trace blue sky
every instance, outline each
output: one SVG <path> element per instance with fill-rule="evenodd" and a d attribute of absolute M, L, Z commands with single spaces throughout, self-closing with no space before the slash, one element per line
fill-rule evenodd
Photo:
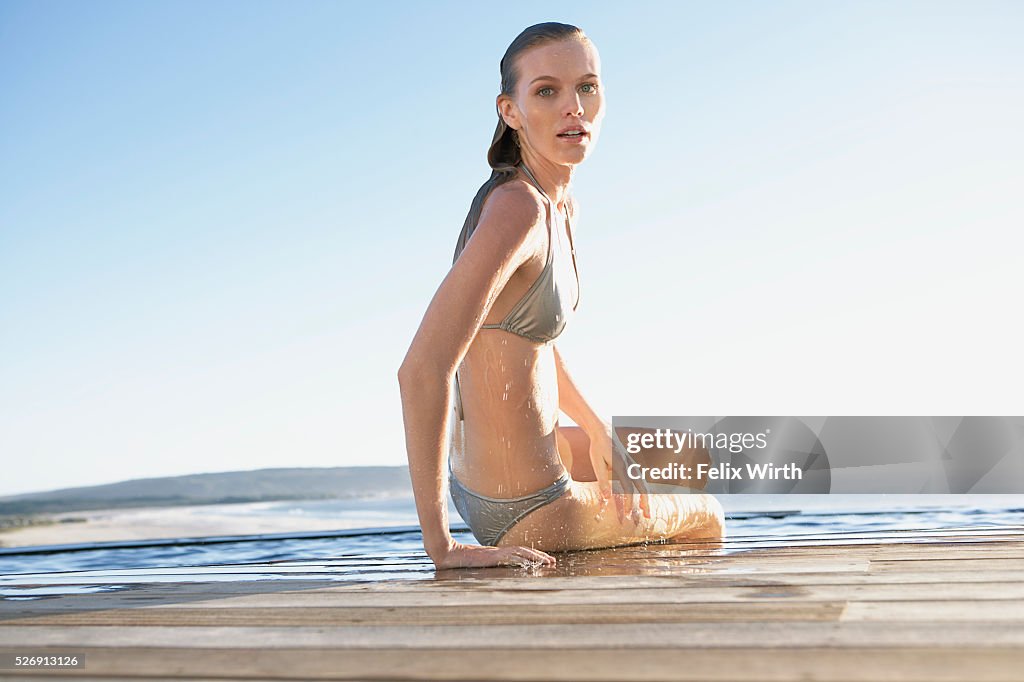
<path fill-rule="evenodd" d="M 1024 6 L 1014 2 L 587 3 L 552 15 L 550 2 L 481 7 L 472 3 L 8 2 L 0 4 L 0 404 L 1 495 L 139 477 L 279 466 L 390 465 L 406 462 L 396 370 L 434 290 L 445 275 L 470 200 L 487 173 L 484 155 L 494 128 L 499 59 L 512 38 L 527 25 L 554 19 L 583 26 L 601 52 L 608 111 L 598 148 L 576 176 L 581 307 L 558 344 L 589 400 L 604 414 L 1019 414 L 1024 168 Z"/>

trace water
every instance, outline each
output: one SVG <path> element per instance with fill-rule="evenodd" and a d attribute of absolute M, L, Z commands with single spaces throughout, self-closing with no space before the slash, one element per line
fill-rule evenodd
<path fill-rule="evenodd" d="M 49 551 L 45 548 L 15 548 L 0 551 L 0 595 L 4 600 L 37 599 L 55 595 L 125 590 L 137 584 L 274 580 L 360 581 L 434 578 L 434 568 L 423 551 L 419 531 L 412 526 L 376 530 L 278 534 L 273 536 L 216 538 L 135 543 L 109 543 L 80 546 L 76 551 Z M 560 575 L 592 574 L 618 570 L 654 574 L 678 572 L 686 567 L 679 557 L 696 555 L 702 557 L 776 547 L 830 544 L 835 545 L 886 542 L 934 542 L 968 528 L 980 539 L 1024 527 L 1024 496 L 793 496 L 739 495 L 720 498 L 727 511 L 728 540 L 704 547 L 663 545 L 561 555 L 558 571 Z M 393 523 L 416 518 L 414 507 L 399 511 L 392 507 L 385 516 L 367 519 Z M 315 517 L 334 501 L 300 503 L 307 515 Z M 453 536 L 462 542 L 475 542 L 464 526 L 456 525 Z M 297 503 L 292 502 L 279 508 L 294 510 Z M 271 513 L 264 506 L 256 513 Z"/>

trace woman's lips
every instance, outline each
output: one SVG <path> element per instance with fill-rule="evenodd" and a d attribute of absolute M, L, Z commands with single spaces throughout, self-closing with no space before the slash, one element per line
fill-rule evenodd
<path fill-rule="evenodd" d="M 589 139 L 589 133 L 584 132 L 577 135 L 561 134 L 557 135 L 560 139 L 568 141 L 569 143 L 578 144 Z"/>

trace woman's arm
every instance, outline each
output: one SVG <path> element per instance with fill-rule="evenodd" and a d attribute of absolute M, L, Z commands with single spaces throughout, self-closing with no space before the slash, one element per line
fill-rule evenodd
<path fill-rule="evenodd" d="M 568 371 L 563 358 L 557 347 L 553 345 L 559 395 L 559 408 L 577 423 L 589 437 L 591 445 L 590 449 L 591 463 L 600 485 L 606 497 L 611 497 L 611 471 L 617 464 L 613 462 L 614 436 L 611 424 L 601 418 L 583 396 L 576 382 Z M 646 492 L 635 497 L 632 495 L 616 498 L 616 506 L 620 519 L 635 509 L 649 517 L 649 501 Z"/>
<path fill-rule="evenodd" d="M 495 189 L 487 200 L 477 228 L 460 256 L 441 284 L 430 303 L 398 372 L 410 473 L 425 549 L 437 567 L 484 565 L 553 559 L 547 555 L 528 548 L 500 548 L 469 546 L 454 542 L 449 532 L 445 491 L 448 423 L 453 379 L 456 371 L 495 300 L 516 270 L 536 250 L 537 226 L 544 226 L 544 208 L 525 188 L 504 184 Z"/>
<path fill-rule="evenodd" d="M 599 428 L 603 421 L 581 393 L 575 381 L 568 371 L 563 358 L 556 345 L 552 344 L 556 368 L 559 400 L 559 408 L 584 430 L 588 432 L 593 428 Z"/>

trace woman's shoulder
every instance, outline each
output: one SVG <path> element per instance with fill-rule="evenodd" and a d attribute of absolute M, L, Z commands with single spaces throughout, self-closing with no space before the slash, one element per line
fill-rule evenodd
<path fill-rule="evenodd" d="M 481 213 L 481 221 L 493 221 L 508 225 L 515 225 L 528 229 L 545 222 L 546 214 L 546 206 L 540 193 L 528 181 L 516 178 L 495 187 L 485 198 Z"/>

